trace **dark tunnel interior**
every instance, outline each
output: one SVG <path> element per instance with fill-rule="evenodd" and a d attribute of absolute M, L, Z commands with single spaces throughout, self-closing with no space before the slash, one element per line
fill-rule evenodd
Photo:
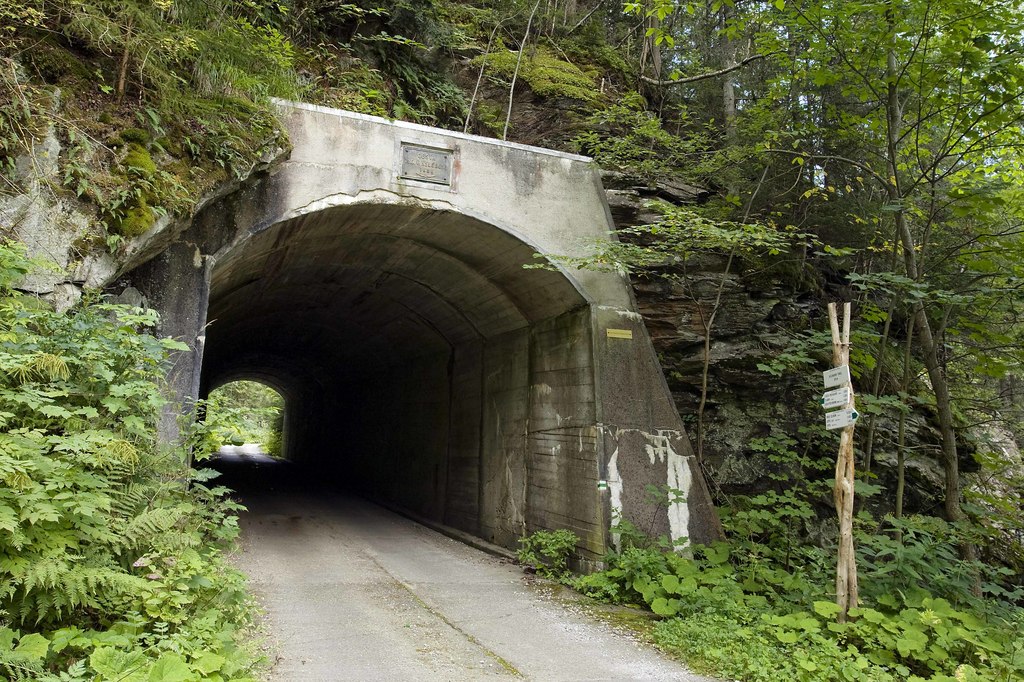
<path fill-rule="evenodd" d="M 331 208 L 283 222 L 252 235 L 219 260 L 212 273 L 202 376 L 202 395 L 234 379 L 253 379 L 270 385 L 285 397 L 284 454 L 296 467 L 315 472 L 316 476 L 505 545 L 520 531 L 519 486 L 525 481 L 530 397 L 536 372 L 556 369 L 581 385 L 591 385 L 588 305 L 571 280 L 560 272 L 522 267 L 535 261 L 533 247 L 493 225 L 460 213 L 424 209 L 416 205 L 360 204 Z M 593 397 L 585 395 L 574 408 L 579 422 L 593 421 Z"/>

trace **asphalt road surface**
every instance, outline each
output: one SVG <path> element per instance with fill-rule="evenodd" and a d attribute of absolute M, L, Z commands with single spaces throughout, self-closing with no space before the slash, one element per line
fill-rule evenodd
<path fill-rule="evenodd" d="M 404 681 L 521 679 L 553 681 L 586 680 L 703 680 L 674 662 L 531 583 L 518 566 L 465 545 L 357 497 L 327 491 L 296 476 L 289 467 L 250 452 L 224 452 L 217 465 L 251 511 L 242 516 L 243 549 L 236 562 L 249 574 L 253 588 L 265 606 L 275 682 L 370 680 Z"/>

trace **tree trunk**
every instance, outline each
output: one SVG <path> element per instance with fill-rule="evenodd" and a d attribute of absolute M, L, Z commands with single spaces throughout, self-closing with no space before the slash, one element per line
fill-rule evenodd
<path fill-rule="evenodd" d="M 660 47 L 657 43 L 657 30 L 659 26 L 659 20 L 655 14 L 648 13 L 645 18 L 644 23 L 645 34 L 643 38 L 643 45 L 641 53 L 640 66 L 640 75 L 643 76 L 649 64 L 652 72 L 652 77 L 659 80 L 661 79 L 662 63 L 662 59 L 660 51 Z"/>
<path fill-rule="evenodd" d="M 957 449 L 948 379 L 939 358 L 937 345 L 924 303 L 919 300 L 912 305 L 924 363 L 935 395 L 945 473 L 944 516 L 951 523 L 962 518 L 960 503 L 960 486 Z M 899 75 L 895 48 L 891 43 L 887 53 L 886 144 L 886 159 L 889 181 L 886 185 L 889 200 L 896 205 L 902 205 L 903 196 L 901 191 L 897 152 L 902 128 L 902 107 L 899 97 Z M 915 241 L 906 212 L 902 207 L 894 214 L 907 277 L 916 282 L 922 278 L 916 258 L 919 244 Z M 886 19 L 891 31 L 895 32 L 894 9 L 890 1 L 886 14 Z"/>
<path fill-rule="evenodd" d="M 730 74 L 723 79 L 722 92 L 723 118 L 726 137 L 730 144 L 735 144 L 737 135 L 736 126 L 736 117 L 737 113 L 735 84 Z M 721 10 L 720 27 L 722 34 L 721 52 L 722 56 L 722 67 L 728 69 L 736 66 L 736 44 L 726 33 L 731 16 L 730 5 L 724 2 Z"/>
<path fill-rule="evenodd" d="M 908 405 L 900 412 L 898 426 L 897 449 L 897 483 L 894 515 L 897 519 L 902 518 L 905 488 L 906 424 Z M 905 395 L 909 393 L 911 378 L 911 364 L 913 340 L 915 323 L 913 316 L 907 321 L 906 340 L 903 358 L 903 369 L 900 386 L 901 392 Z M 902 543 L 902 531 L 897 531 L 897 541 Z"/>
<path fill-rule="evenodd" d="M 700 312 L 704 336 L 702 351 L 702 367 L 700 400 L 697 412 L 697 438 L 696 457 L 699 464 L 704 465 L 704 446 L 706 434 L 706 428 L 705 413 L 707 401 L 710 369 L 712 340 L 711 335 L 715 319 L 720 309 L 725 285 L 738 249 L 734 246 L 731 250 L 710 312 L 705 318 L 700 300 L 695 299 L 696 306 Z"/>
<path fill-rule="evenodd" d="M 119 65 L 118 73 L 118 77 L 115 90 L 118 100 L 122 100 L 126 89 L 127 72 L 130 60 L 130 47 L 133 27 L 130 22 L 125 28 L 125 42 Z"/>
<path fill-rule="evenodd" d="M 529 37 L 532 23 L 540 4 L 540 0 L 537 0 L 530 14 L 521 44 L 509 90 L 509 96 L 506 119 L 503 130 L 502 141 L 507 140 L 507 135 L 510 123 L 513 104 L 514 91 L 521 63 Z"/>
<path fill-rule="evenodd" d="M 891 323 L 896 307 L 896 299 L 892 296 L 889 306 L 882 334 L 879 340 L 876 358 L 876 364 L 873 374 L 871 388 L 871 395 L 876 398 L 879 396 L 881 385 L 881 378 L 885 349 L 887 347 L 891 328 Z M 877 419 L 874 413 L 869 418 L 864 444 L 865 457 L 864 466 L 865 481 L 868 480 L 871 472 Z"/>
<path fill-rule="evenodd" d="M 484 73 L 486 65 L 486 57 L 490 55 L 492 45 L 503 20 L 497 22 L 491 33 L 480 64 L 478 75 L 470 101 L 467 107 L 467 111 L 464 123 L 463 133 L 468 133 L 472 112 L 476 102 Z"/>

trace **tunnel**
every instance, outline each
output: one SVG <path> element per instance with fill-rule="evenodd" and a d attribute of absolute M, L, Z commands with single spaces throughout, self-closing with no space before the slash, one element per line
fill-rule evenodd
<path fill-rule="evenodd" d="M 135 288 L 160 315 L 159 331 L 190 346 L 172 359 L 166 380 L 172 399 L 159 418 L 161 439 L 174 441 L 195 400 L 233 379 L 255 379 L 276 388 L 285 398 L 284 451 L 289 460 L 331 483 L 509 548 L 534 529 L 569 529 L 578 535 L 581 560 L 597 562 L 617 540 L 612 525 L 621 517 L 677 540 L 710 541 L 720 536 L 720 525 L 627 280 L 620 272 L 582 268 L 524 268 L 543 255 L 587 256 L 613 227 L 599 172 L 585 157 L 294 102 L 279 102 L 279 113 L 292 145 L 285 158 L 207 200 L 189 222 L 134 249 L 135 268 L 125 272 L 118 286 Z M 650 502 L 650 487 L 682 491 L 667 508 Z"/>
<path fill-rule="evenodd" d="M 563 272 L 522 267 L 534 261 L 535 248 L 498 228 L 463 214 L 404 205 L 370 203 L 326 209 L 275 225 L 239 243 L 212 269 L 201 393 L 238 378 L 258 379 L 278 389 L 286 399 L 285 457 L 357 491 L 506 546 L 525 531 L 530 484 L 526 465 L 543 466 L 536 459 L 548 434 L 531 433 L 531 421 L 545 423 L 545 394 L 532 399 L 531 391 L 551 394 L 554 385 L 574 411 L 556 416 L 560 427 L 581 430 L 595 419 L 587 301 Z M 565 470 L 562 475 L 597 480 L 596 462 L 548 464 Z"/>

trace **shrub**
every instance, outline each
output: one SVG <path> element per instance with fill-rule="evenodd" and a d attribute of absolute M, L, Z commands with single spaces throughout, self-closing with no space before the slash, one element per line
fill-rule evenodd
<path fill-rule="evenodd" d="M 226 488 L 208 485 L 215 473 L 189 470 L 183 451 L 157 447 L 154 421 L 163 402 L 160 385 L 166 350 L 183 348 L 182 344 L 145 333 L 156 320 L 154 312 L 89 302 L 66 313 L 57 313 L 11 288 L 30 266 L 19 246 L 0 244 L 0 565 L 0 675 L 10 679 L 87 680 L 242 679 L 253 660 L 238 641 L 238 627 L 250 621 L 243 577 L 223 560 L 222 549 L 237 536 L 236 506 L 225 499 Z"/>
<path fill-rule="evenodd" d="M 988 600 L 970 596 L 972 577 L 985 568 L 960 562 L 955 551 L 959 532 L 938 520 L 905 519 L 899 523 L 902 541 L 872 535 L 861 544 L 872 560 L 862 557 L 861 606 L 851 610 L 848 623 L 835 622 L 839 608 L 830 598 L 831 568 L 817 556 L 798 570 L 788 540 L 777 546 L 760 544 L 749 533 L 730 543 L 690 547 L 688 557 L 674 553 L 666 542 L 629 546 L 608 556 L 606 571 L 576 579 L 573 585 L 589 595 L 612 602 L 643 604 L 665 619 L 653 631 L 655 642 L 706 672 L 749 682 L 773 682 L 777 680 L 871 682 L 902 680 L 938 682 L 1023 679 L 1024 673 L 1024 610 L 994 596 L 1007 596 L 987 582 Z M 781 537 L 769 533 L 765 537 L 774 542 Z"/>
<path fill-rule="evenodd" d="M 541 530 L 519 539 L 520 548 L 517 553 L 519 560 L 523 563 L 533 568 L 540 575 L 557 580 L 564 580 L 569 575 L 568 562 L 569 558 L 579 539 L 572 531 L 562 529 L 551 531 Z"/>

